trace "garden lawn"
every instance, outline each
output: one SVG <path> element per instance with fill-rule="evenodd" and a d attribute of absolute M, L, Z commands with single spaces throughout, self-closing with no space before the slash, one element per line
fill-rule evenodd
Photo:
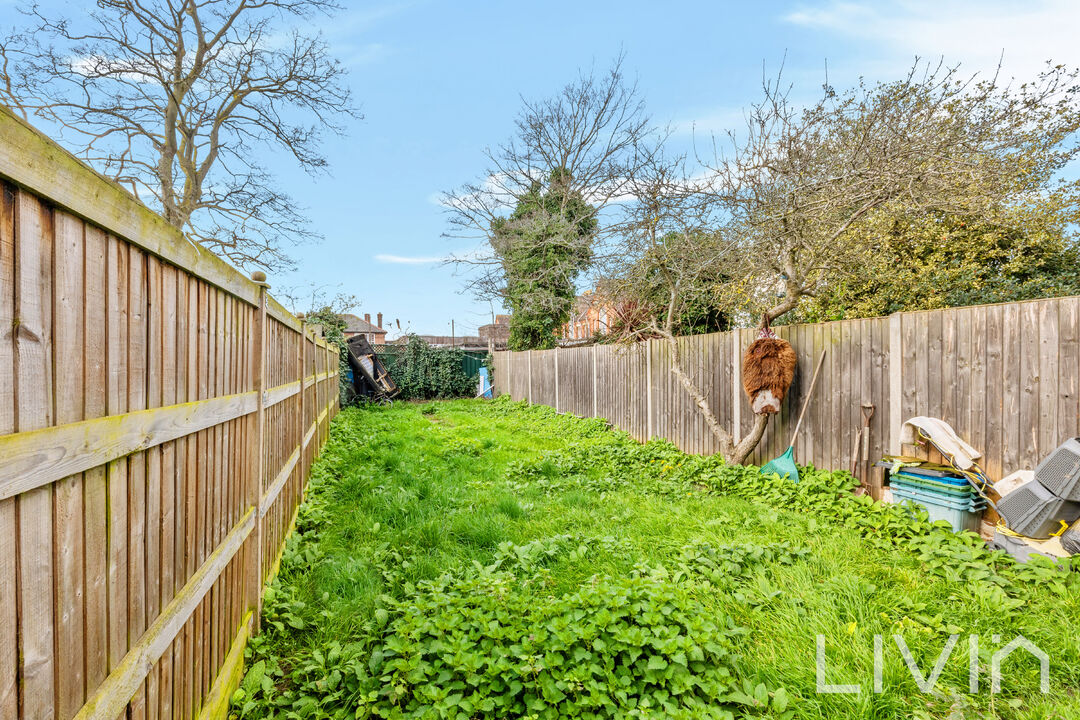
<path fill-rule="evenodd" d="M 1039 563 L 1022 566 L 984 548 L 974 535 L 956 536 L 901 508 L 852 497 L 850 475 L 807 469 L 798 485 L 708 458 L 683 455 L 666 442 L 637 443 L 599 420 L 583 420 L 500 399 L 345 409 L 335 420 L 265 605 L 263 634 L 251 640 L 246 655 L 247 675 L 233 699 L 232 713 L 247 718 L 357 717 L 942 718 L 1080 718 L 1080 574 Z M 1004 661 L 1001 693 L 989 693 L 991 654 L 1021 633 L 1050 655 L 1050 693 L 1039 692 L 1039 662 L 1019 651 Z M 927 676 L 952 633 L 961 637 L 930 691 L 919 690 L 893 636 L 898 635 Z M 825 646 L 824 682 L 862 685 L 859 694 L 818 694 L 815 661 L 819 636 Z M 979 635 L 980 690 L 969 694 L 969 635 Z M 874 693 L 874 635 L 883 636 L 882 692 Z"/>

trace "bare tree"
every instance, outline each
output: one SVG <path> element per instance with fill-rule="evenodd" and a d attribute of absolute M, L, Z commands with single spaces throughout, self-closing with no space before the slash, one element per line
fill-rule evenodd
<path fill-rule="evenodd" d="M 857 278 L 864 260 L 877 249 L 873 234 L 859 231 L 872 212 L 889 204 L 913 211 L 953 212 L 986 217 L 1031 202 L 1076 203 L 1079 183 L 1059 180 L 1059 170 L 1077 154 L 1075 134 L 1080 125 L 1077 72 L 1053 66 L 1032 82 L 1014 87 L 994 79 L 961 78 L 955 68 L 917 64 L 903 80 L 838 92 L 827 85 L 820 100 L 805 107 L 794 104 L 777 81 L 765 83 L 763 100 L 748 109 L 746 130 L 729 134 L 727 148 L 693 176 L 677 163 L 650 167 L 635 183 L 635 219 L 623 237 L 624 268 L 614 274 L 624 300 L 650 291 L 654 308 L 623 334 L 649 333 L 671 341 L 672 371 L 694 400 L 729 462 L 743 463 L 763 435 L 769 416 L 757 415 L 752 432 L 738 443 L 717 419 L 696 380 L 687 373 L 678 354 L 675 319 L 689 305 L 701 299 L 746 317 L 777 319 L 838 278 Z M 665 303 L 654 307 L 658 288 Z"/>
<path fill-rule="evenodd" d="M 303 287 L 289 286 L 274 288 L 274 294 L 290 311 L 299 316 L 309 316 L 324 311 L 339 315 L 349 313 L 355 309 L 361 304 L 359 298 L 353 294 L 342 291 L 339 286 L 319 285 L 313 283 Z"/>
<path fill-rule="evenodd" d="M 1077 72 L 1060 66 L 1050 67 L 1031 82 L 1015 86 L 994 78 L 961 77 L 958 68 L 916 63 L 904 79 L 839 92 L 827 85 L 820 100 L 804 108 L 790 101 L 779 80 L 764 85 L 764 99 L 749 109 L 747 128 L 741 135 L 729 134 L 729 150 L 709 165 L 707 193 L 723 206 L 731 227 L 741 238 L 738 292 L 753 286 L 757 293 L 727 299 L 757 315 L 765 311 L 774 320 L 838 277 L 857 275 L 868 253 L 878 249 L 856 230 L 874 210 L 890 205 L 912 212 L 928 211 L 988 216 L 1050 194 L 1067 203 L 1075 203 L 1080 183 L 1058 179 L 1058 173 L 1080 150 L 1074 134 L 1080 126 Z"/>
<path fill-rule="evenodd" d="M 670 370 L 691 399 L 718 442 L 721 455 L 730 462 L 742 462 L 759 442 L 767 423 L 767 415 L 758 416 L 751 433 L 738 441 L 721 423 L 699 383 L 685 368 L 678 339 L 684 318 L 698 308 L 719 306 L 730 284 L 736 282 L 731 270 L 741 263 L 742 242 L 733 232 L 723 206 L 712 193 L 704 192 L 701 178 L 691 175 L 682 157 L 668 158 L 658 151 L 637 169 L 630 184 L 634 201 L 626 205 L 617 251 L 610 254 L 603 265 L 602 291 L 617 319 L 609 328 L 619 340 L 661 339 L 669 346 Z"/>
<path fill-rule="evenodd" d="M 25 11 L 29 27 L 12 33 L 0 45 L 0 99 L 30 117 L 39 117 L 57 126 L 63 141 L 106 175 L 131 188 L 136 197 L 147 195 L 173 226 L 241 267 L 279 267 L 289 264 L 284 245 L 316 236 L 290 196 L 276 188 L 259 155 L 284 150 L 309 173 L 325 170 L 328 161 L 318 151 L 323 131 L 340 132 L 342 119 L 359 116 L 343 83 L 344 70 L 320 36 L 295 27 L 338 9 L 332 0 L 102 0 L 75 21 L 51 16 L 34 6 Z"/>
<path fill-rule="evenodd" d="M 546 312 L 564 313 L 567 287 L 572 295 L 575 282 L 593 247 L 614 231 L 616 225 L 598 220 L 609 205 L 625 197 L 636 164 L 655 135 L 636 86 L 625 81 L 620 56 L 604 74 L 582 74 L 553 97 L 533 102 L 523 98 L 513 137 L 502 145 L 486 150 L 488 165 L 480 180 L 444 194 L 443 203 L 450 209 L 450 236 L 482 242 L 477 252 L 453 258 L 457 264 L 469 266 L 469 288 L 481 298 L 508 302 L 511 295 L 523 293 L 522 302 Z M 525 283 L 513 282 L 517 258 L 527 258 L 524 264 L 531 263 Z M 556 300 L 549 291 L 556 286 L 564 289 Z M 565 252 L 546 253 L 548 248 L 562 248 Z"/>

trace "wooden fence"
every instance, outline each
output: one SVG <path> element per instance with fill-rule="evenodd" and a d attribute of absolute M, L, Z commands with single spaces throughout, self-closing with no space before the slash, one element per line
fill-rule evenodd
<path fill-rule="evenodd" d="M 795 381 L 780 415 L 770 424 L 751 461 L 761 463 L 786 449 L 818 355 L 826 349 L 825 363 L 796 447 L 796 458 L 822 468 L 849 469 L 863 402 L 876 406 L 870 429 L 870 460 L 898 450 L 901 422 L 917 414 L 943 418 L 985 456 L 983 466 L 995 480 L 1017 469 L 1030 468 L 1065 439 L 1080 435 L 1080 297 L 893 314 L 886 317 L 774 328 L 797 349 L 799 360 Z M 586 417 L 604 417 L 640 440 L 655 436 L 667 438 L 687 452 L 715 453 L 718 446 L 693 404 L 669 370 L 669 347 L 656 339 L 629 347 L 601 346 L 495 354 L 495 384 L 497 392 Z M 689 372 L 702 387 L 721 423 L 743 435 L 752 427 L 753 415 L 740 383 L 742 353 L 757 334 L 750 329 L 678 339 Z M 859 476 L 872 484 L 881 474 L 859 467 Z"/>
<path fill-rule="evenodd" d="M 0 600 L 0 719 L 221 717 L 241 667 L 244 644 L 258 617 L 262 584 L 271 575 L 298 506 L 310 465 L 327 436 L 329 421 L 338 408 L 337 352 L 267 295 L 266 287 L 248 280 L 211 254 L 193 245 L 123 190 L 98 176 L 25 123 L 0 108 Z"/>

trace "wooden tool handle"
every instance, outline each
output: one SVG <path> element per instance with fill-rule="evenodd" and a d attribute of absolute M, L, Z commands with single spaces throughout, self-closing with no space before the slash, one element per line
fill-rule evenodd
<path fill-rule="evenodd" d="M 814 390 L 818 376 L 824 360 L 825 354 L 825 350 L 823 350 L 820 356 L 812 378 L 810 386 L 805 399 L 789 446 L 794 446 L 796 438 Z"/>

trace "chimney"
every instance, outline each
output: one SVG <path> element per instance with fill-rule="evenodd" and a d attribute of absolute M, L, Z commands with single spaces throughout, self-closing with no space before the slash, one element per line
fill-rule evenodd
<path fill-rule="evenodd" d="M 366 322 L 370 323 L 371 317 L 370 313 L 365 313 L 364 317 L 365 321 Z"/>
<path fill-rule="evenodd" d="M 376 322 L 377 327 L 382 328 L 382 323 L 383 315 L 381 312 L 377 314 L 377 324 Z"/>

